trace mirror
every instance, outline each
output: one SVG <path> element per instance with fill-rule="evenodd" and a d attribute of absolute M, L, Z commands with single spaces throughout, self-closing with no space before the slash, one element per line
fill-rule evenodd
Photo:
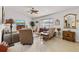
<path fill-rule="evenodd" d="M 68 14 L 64 16 L 64 28 L 67 28 L 76 29 L 76 14 Z"/>

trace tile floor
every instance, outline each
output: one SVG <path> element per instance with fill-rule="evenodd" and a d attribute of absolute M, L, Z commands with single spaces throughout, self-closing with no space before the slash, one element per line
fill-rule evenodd
<path fill-rule="evenodd" d="M 34 41 L 33 45 L 23 45 L 19 43 L 21 42 L 15 43 L 15 46 L 10 47 L 8 50 L 8 52 L 78 52 L 79 50 L 79 43 L 70 42 L 65 40 L 63 40 L 59 38 L 53 38 L 50 40 L 46 42 L 41 39 L 41 38 L 37 36 L 38 37 L 34 37 Z"/>

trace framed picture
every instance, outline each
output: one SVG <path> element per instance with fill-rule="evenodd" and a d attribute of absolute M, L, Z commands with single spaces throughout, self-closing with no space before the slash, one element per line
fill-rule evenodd
<path fill-rule="evenodd" d="M 58 19 L 56 19 L 55 24 L 55 25 L 59 26 L 57 25 L 60 25 L 60 20 Z"/>

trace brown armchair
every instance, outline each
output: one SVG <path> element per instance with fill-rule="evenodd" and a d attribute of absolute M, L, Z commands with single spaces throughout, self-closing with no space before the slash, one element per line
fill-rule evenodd
<path fill-rule="evenodd" d="M 33 42 L 33 37 L 32 30 L 30 29 L 22 29 L 20 30 L 19 31 L 19 36 L 21 44 L 26 45 L 24 44 L 31 45 Z"/>

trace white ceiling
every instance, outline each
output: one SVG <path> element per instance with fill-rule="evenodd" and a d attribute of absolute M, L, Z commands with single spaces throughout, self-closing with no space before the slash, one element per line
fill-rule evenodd
<path fill-rule="evenodd" d="M 5 9 L 6 11 L 6 8 L 11 11 L 14 12 L 18 12 L 16 13 L 22 14 L 26 16 L 28 15 L 30 17 L 35 18 L 33 17 L 38 17 L 50 14 L 53 13 L 51 14 L 58 12 L 68 9 L 76 7 L 77 6 L 6 6 Z M 28 12 L 32 7 L 36 9 L 37 10 L 39 10 L 39 13 L 35 15 L 32 15 Z"/>

